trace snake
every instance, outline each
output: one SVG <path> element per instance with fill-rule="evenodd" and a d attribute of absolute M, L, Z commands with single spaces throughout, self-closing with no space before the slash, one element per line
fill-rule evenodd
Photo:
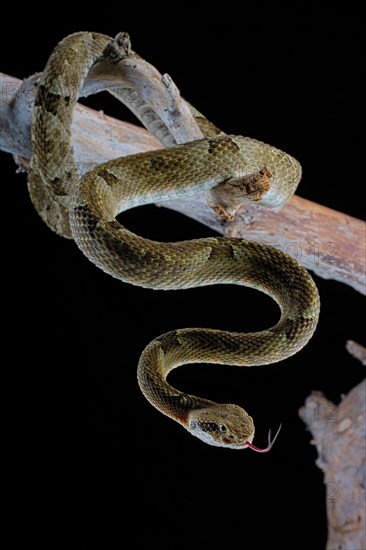
<path fill-rule="evenodd" d="M 102 163 L 80 177 L 77 168 L 71 140 L 72 118 L 82 86 L 91 69 L 102 60 L 112 64 L 118 60 L 116 44 L 121 48 L 127 36 L 121 32 L 118 40 L 98 33 L 80 32 L 66 37 L 54 49 L 40 78 L 33 109 L 31 130 L 32 148 L 28 179 L 28 187 L 32 203 L 45 223 L 58 234 L 72 239 L 87 258 L 106 273 L 124 282 L 150 289 L 173 290 L 220 284 L 241 285 L 259 290 L 274 299 L 280 307 L 280 319 L 274 326 L 262 331 L 245 333 L 203 328 L 185 328 L 172 330 L 155 338 L 143 351 L 137 367 L 137 380 L 143 394 L 154 407 L 184 427 L 192 435 L 210 445 L 233 449 L 249 448 L 258 452 L 267 452 L 275 442 L 270 433 L 267 447 L 260 448 L 253 444 L 255 430 L 253 418 L 239 404 L 219 403 L 181 391 L 169 384 L 168 375 L 174 369 L 185 364 L 198 363 L 244 366 L 266 365 L 282 361 L 298 352 L 312 337 L 318 322 L 320 303 L 317 287 L 307 270 L 294 259 L 277 248 L 258 242 L 228 237 L 209 237 L 176 242 L 156 242 L 132 233 L 115 219 L 120 213 L 136 206 L 167 200 L 192 197 L 200 193 L 213 191 L 223 185 L 238 182 L 250 189 L 264 179 L 268 184 L 262 197 L 254 197 L 270 207 L 285 203 L 293 195 L 301 178 L 301 164 L 291 156 L 275 147 L 251 138 L 212 131 L 213 125 L 208 121 L 202 139 L 115 159 Z M 196 110 L 191 106 L 192 114 L 198 118 Z"/>

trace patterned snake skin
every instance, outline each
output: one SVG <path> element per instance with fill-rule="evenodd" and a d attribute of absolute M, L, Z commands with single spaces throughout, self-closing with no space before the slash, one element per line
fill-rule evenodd
<path fill-rule="evenodd" d="M 241 449 L 248 447 L 261 452 L 269 450 L 273 441 L 264 449 L 259 449 L 252 444 L 254 433 L 253 419 L 240 407 L 232 404 L 220 404 L 178 391 L 167 382 L 168 373 L 179 365 L 201 362 L 248 366 L 268 364 L 283 360 L 299 351 L 310 339 L 316 327 L 319 313 L 319 296 L 312 278 L 298 262 L 273 247 L 245 240 L 215 237 L 172 243 L 161 243 L 142 238 L 125 229 L 115 218 L 120 212 L 138 205 L 193 195 L 225 183 L 240 182 L 255 194 L 255 182 L 267 179 L 269 190 L 262 199 L 269 206 L 283 204 L 294 192 L 301 177 L 301 167 L 297 161 L 282 151 L 253 139 L 237 136 L 219 135 L 161 150 L 138 154 L 104 163 L 85 175 L 80 181 L 75 165 L 71 143 L 71 125 L 74 108 L 84 81 L 91 67 L 99 60 L 109 58 L 112 64 L 115 42 L 109 37 L 93 33 L 77 33 L 66 38 L 54 50 L 42 75 L 33 113 L 32 137 L 33 151 L 28 182 L 31 199 L 42 218 L 53 230 L 64 236 L 73 238 L 80 249 L 98 267 L 122 281 L 152 289 L 182 289 L 221 283 L 239 284 L 258 289 L 272 297 L 280 306 L 281 318 L 275 326 L 264 331 L 247 334 L 205 329 L 181 329 L 162 335 L 149 344 L 142 354 L 138 367 L 138 382 L 146 398 L 159 410 L 184 426 L 192 434 L 212 445 Z"/>

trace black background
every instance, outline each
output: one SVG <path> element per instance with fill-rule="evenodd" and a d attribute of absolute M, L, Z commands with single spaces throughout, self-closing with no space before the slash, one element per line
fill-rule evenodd
<path fill-rule="evenodd" d="M 266 455 L 218 449 L 205 445 L 151 407 L 138 390 L 135 373 L 139 355 L 151 339 L 175 327 L 202 326 L 248 331 L 267 327 L 276 320 L 277 307 L 261 293 L 241 288 L 218 287 L 172 292 L 153 292 L 121 283 L 97 270 L 72 244 L 51 233 L 34 211 L 26 190 L 26 175 L 16 175 L 11 156 L 1 153 L 1 175 L 7 199 L 2 206 L 5 224 L 3 271 L 9 282 L 3 287 L 3 314 L 5 323 L 6 373 L 7 422 L 13 434 L 11 471 L 14 548 L 28 548 L 31 543 L 52 547 L 62 539 L 86 548 L 101 537 L 100 548 L 118 548 L 130 537 L 127 547 L 196 548 L 215 543 L 241 547 L 324 548 L 326 537 L 325 498 L 342 499 L 342 488 L 335 482 L 325 488 L 320 470 L 315 466 L 316 452 L 297 412 L 311 390 L 320 390 L 336 402 L 364 377 L 364 368 L 344 351 L 347 338 L 364 343 L 363 297 L 348 286 L 317 278 L 323 308 L 317 333 L 305 349 L 282 364 L 248 369 L 201 365 L 182 368 L 170 378 L 180 388 L 218 401 L 240 403 L 254 418 L 257 427 L 255 444 L 265 446 L 268 428 L 284 425 L 274 449 Z M 364 163 L 360 144 L 361 86 L 361 14 L 295 8 L 232 6 L 228 3 L 217 9 L 210 7 L 203 18 L 185 6 L 173 5 L 160 13 L 109 5 L 81 17 L 51 6 L 42 23 L 26 12 L 1 39 L 2 71 L 21 78 L 41 70 L 55 44 L 72 31 L 92 30 L 112 35 L 123 29 L 131 34 L 133 48 L 161 71 L 170 73 L 186 98 L 225 131 L 254 137 L 284 149 L 300 160 L 305 173 L 297 194 L 359 218 L 364 216 Z M 123 221 L 130 229 L 155 239 L 172 240 L 209 235 L 213 232 L 180 215 L 151 206 L 125 214 Z M 97 97 L 88 103 L 115 116 L 130 116 L 107 98 Z"/>

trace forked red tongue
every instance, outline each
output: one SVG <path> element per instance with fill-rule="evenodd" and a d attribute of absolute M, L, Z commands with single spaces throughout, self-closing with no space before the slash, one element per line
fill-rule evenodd
<path fill-rule="evenodd" d="M 268 445 L 267 447 L 262 449 L 257 447 L 251 443 L 246 441 L 245 446 L 256 452 L 263 453 L 270 451 L 278 436 L 282 426 L 282 424 L 281 423 L 277 431 L 277 432 L 272 441 L 271 440 L 271 429 L 269 430 L 268 441 Z"/>

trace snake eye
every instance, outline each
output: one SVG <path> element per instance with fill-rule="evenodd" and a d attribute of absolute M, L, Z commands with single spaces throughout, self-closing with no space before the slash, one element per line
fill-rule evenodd
<path fill-rule="evenodd" d="M 221 433 L 226 433 L 227 431 L 227 429 L 225 425 L 223 424 L 219 424 L 219 429 Z"/>

